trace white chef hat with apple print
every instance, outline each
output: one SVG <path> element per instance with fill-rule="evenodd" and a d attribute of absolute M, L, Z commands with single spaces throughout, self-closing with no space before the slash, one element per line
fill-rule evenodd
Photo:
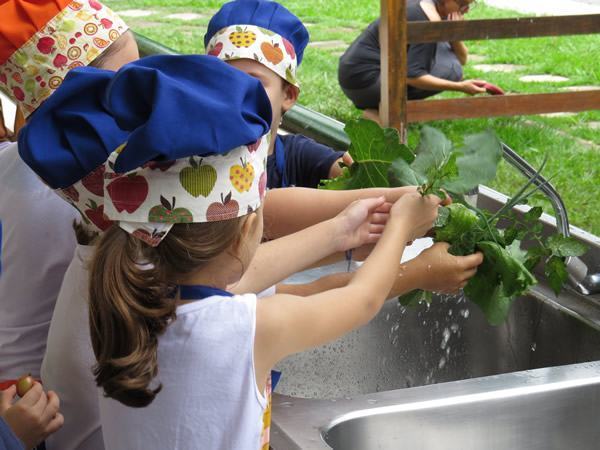
<path fill-rule="evenodd" d="M 309 34 L 302 22 L 297 17 L 284 7 L 275 1 L 253 0 L 236 0 L 225 4 L 213 17 L 209 23 L 208 30 L 204 37 L 206 53 L 226 61 L 241 59 L 252 59 L 262 64 L 296 87 L 300 87 L 296 72 L 302 60 L 304 51 L 309 41 Z"/>
<path fill-rule="evenodd" d="M 156 56 L 128 64 L 116 73 L 106 93 L 106 106 L 120 127 L 130 132 L 126 142 L 114 151 L 105 164 L 104 185 L 104 211 L 109 220 L 118 221 L 120 227 L 153 246 L 158 245 L 174 224 L 229 220 L 249 214 L 260 207 L 266 191 L 266 160 L 268 152 L 271 111 L 269 99 L 259 81 L 217 59 L 206 56 Z"/>

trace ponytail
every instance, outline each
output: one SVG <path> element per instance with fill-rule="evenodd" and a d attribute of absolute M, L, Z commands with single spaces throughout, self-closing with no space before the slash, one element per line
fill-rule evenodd
<path fill-rule="evenodd" d="M 113 398 L 128 406 L 143 407 L 151 403 L 162 386 L 149 387 L 151 382 L 158 372 L 157 361 L 158 336 L 164 332 L 168 324 L 175 316 L 176 302 L 168 298 L 169 285 L 164 282 L 159 267 L 150 265 L 140 266 L 144 259 L 142 242 L 117 226 L 112 226 L 100 240 L 90 270 L 90 328 L 92 345 L 97 361 L 93 370 L 97 385 L 103 388 L 106 396 Z"/>
<path fill-rule="evenodd" d="M 151 247 L 114 224 L 100 239 L 90 268 L 89 313 L 91 340 L 97 363 L 93 369 L 97 385 L 103 389 L 106 396 L 132 407 L 144 407 L 151 403 L 163 386 L 159 383 L 152 383 L 158 373 L 158 338 L 176 316 L 175 283 L 188 273 L 196 272 L 217 256 L 228 249 L 238 241 L 245 217 L 225 221 L 175 225 L 158 247 Z"/>

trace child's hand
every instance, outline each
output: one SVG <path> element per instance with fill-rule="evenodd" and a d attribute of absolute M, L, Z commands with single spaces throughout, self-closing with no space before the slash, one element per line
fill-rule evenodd
<path fill-rule="evenodd" d="M 45 438 L 59 429 L 63 424 L 64 418 L 59 412 L 59 400 L 57 395 L 52 391 L 45 393 L 41 385 L 36 382 L 32 388 L 20 399 L 12 405 L 12 401 L 16 395 L 16 387 L 12 386 L 7 390 L 0 392 L 0 414 L 16 436 L 23 442 L 25 447 L 29 449 L 42 442 Z"/>
<path fill-rule="evenodd" d="M 408 226 L 411 233 L 409 237 L 409 242 L 425 235 L 432 227 L 438 213 L 438 208 L 442 201 L 439 197 L 432 195 L 423 196 L 417 193 L 407 193 L 400 198 L 392 207 L 390 211 L 390 217 L 401 219 Z"/>
<path fill-rule="evenodd" d="M 465 256 L 455 256 L 448 253 L 449 244 L 444 242 L 438 242 L 431 247 L 425 250 L 418 256 L 407 264 L 405 270 L 415 270 L 419 281 L 417 286 L 421 289 L 434 292 L 449 293 L 454 293 L 465 286 L 470 278 L 475 275 L 477 268 L 483 261 L 483 254 L 479 252 Z"/>
<path fill-rule="evenodd" d="M 354 201 L 333 219 L 337 222 L 336 241 L 336 251 L 344 251 L 362 246 L 368 244 L 376 243 L 380 238 L 389 216 L 389 212 L 392 205 L 386 202 L 384 197 L 373 198 Z"/>
<path fill-rule="evenodd" d="M 342 167 L 339 165 L 342 164 L 347 167 L 349 167 L 353 164 L 353 160 L 349 153 L 345 152 L 342 157 L 336 160 L 332 165 L 330 169 L 328 178 L 335 178 L 343 174 Z"/>

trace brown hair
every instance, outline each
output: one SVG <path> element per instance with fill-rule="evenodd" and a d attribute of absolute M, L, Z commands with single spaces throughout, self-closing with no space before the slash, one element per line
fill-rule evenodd
<path fill-rule="evenodd" d="M 225 221 L 189 224 L 176 224 L 160 244 L 156 247 L 151 247 L 114 224 L 100 239 L 90 268 L 89 311 L 91 339 L 97 363 L 93 369 L 97 385 L 103 388 L 105 395 L 132 407 L 144 407 L 151 403 L 162 387 L 160 383 L 150 386 L 158 372 L 157 361 L 158 338 L 175 317 L 176 302 L 174 297 L 177 279 L 189 273 L 197 272 L 208 262 L 237 243 L 245 217 Z"/>
<path fill-rule="evenodd" d="M 93 61 L 89 63 L 89 66 L 102 69 L 105 64 L 107 59 L 119 52 L 123 48 L 125 41 L 124 36 L 128 34 L 132 33 L 131 30 L 127 30 L 115 41 L 108 47 L 97 57 Z"/>

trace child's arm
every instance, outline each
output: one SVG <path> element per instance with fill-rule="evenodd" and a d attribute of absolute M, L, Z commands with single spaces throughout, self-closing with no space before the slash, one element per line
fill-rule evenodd
<path fill-rule="evenodd" d="M 476 272 L 476 268 L 483 260 L 483 256 L 480 252 L 465 256 L 455 256 L 448 253 L 449 244 L 440 241 L 424 251 L 414 259 L 399 265 L 398 270 L 398 276 L 388 296 L 389 299 L 405 294 L 415 289 L 420 289 L 435 292 L 454 292 L 465 286 L 467 282 Z M 277 294 L 288 294 L 305 297 L 329 290 L 346 286 L 351 280 L 354 273 L 341 272 L 327 275 L 310 283 L 302 284 L 281 284 L 277 286 Z"/>
<path fill-rule="evenodd" d="M 381 235 L 391 205 L 385 203 L 384 197 L 378 197 L 355 202 L 334 218 L 310 227 L 294 234 L 277 239 L 260 245 L 250 265 L 239 282 L 228 288 L 234 293 L 259 292 L 281 281 L 291 275 L 308 267 L 314 263 L 333 253 L 347 250 L 365 244 L 375 243 Z"/>
<path fill-rule="evenodd" d="M 354 201 L 362 199 L 384 196 L 387 202 L 393 203 L 406 193 L 411 192 L 416 192 L 416 187 L 385 188 L 377 188 L 342 191 L 336 191 L 294 187 L 268 190 L 264 204 L 264 236 L 268 239 L 273 239 L 293 233 L 329 219 L 338 214 Z"/>
<path fill-rule="evenodd" d="M 328 342 L 368 322 L 379 310 L 388 296 L 398 274 L 398 264 L 406 243 L 424 234 L 431 226 L 436 216 L 440 199 L 432 196 L 422 197 L 417 194 L 411 194 L 404 197 L 393 206 L 384 233 L 371 254 L 345 287 L 330 290 L 307 297 L 299 297 L 287 295 L 277 295 L 259 300 L 257 307 L 257 329 L 255 341 L 255 359 L 257 375 L 260 380 L 275 363 L 285 356 Z"/>

